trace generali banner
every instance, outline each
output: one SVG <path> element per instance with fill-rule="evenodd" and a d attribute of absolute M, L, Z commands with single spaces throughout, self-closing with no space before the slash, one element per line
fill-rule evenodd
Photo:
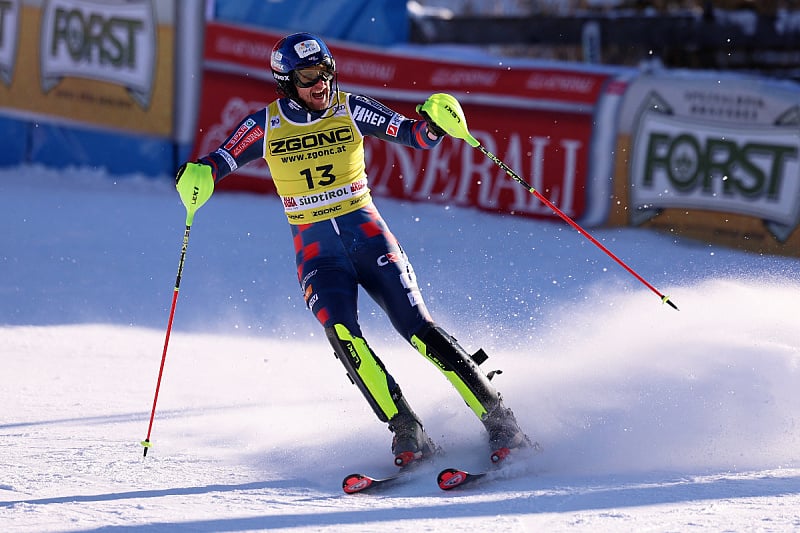
<path fill-rule="evenodd" d="M 0 0 L 0 105 L 22 115 L 56 117 L 68 121 L 108 127 L 122 130 L 169 136 L 173 129 L 173 32 L 174 0 L 128 0 L 122 3 L 97 0 Z"/>
<path fill-rule="evenodd" d="M 618 167 L 617 196 L 625 210 L 612 213 L 611 222 L 660 228 L 683 235 L 753 251 L 800 256 L 800 150 L 798 98 L 800 90 L 787 84 L 729 76 L 703 77 L 664 73 L 657 76 L 643 76 L 630 85 L 620 116 L 620 154 L 628 154 Z"/>
<path fill-rule="evenodd" d="M 462 103 L 472 135 L 572 218 L 581 219 L 586 213 L 607 212 L 608 195 L 592 194 L 593 187 L 606 187 L 611 181 L 611 164 L 604 164 L 592 154 L 613 154 L 613 132 L 602 137 L 612 143 L 605 149 L 598 149 L 594 123 L 600 101 L 613 78 L 611 72 L 542 67 L 467 62 L 443 57 L 428 60 L 423 49 L 419 54 L 384 51 L 327 42 L 336 59 L 340 88 L 349 92 L 368 94 L 409 117 L 416 117 L 415 106 L 434 92 L 450 92 Z M 366 138 L 367 173 L 374 194 L 409 200 L 422 200 L 476 207 L 484 210 L 536 217 L 555 216 L 526 190 L 475 149 L 460 140 L 446 138 L 435 150 L 421 151 Z M 269 66 L 269 55 L 275 43 L 286 34 L 241 28 L 212 22 L 206 28 L 204 75 L 198 136 L 193 156 L 197 158 L 216 149 L 242 118 L 277 97 Z M 220 183 L 221 188 L 266 192 L 274 191 L 265 164 L 260 162 L 244 167 Z M 590 205 L 592 201 L 602 203 L 602 207 Z"/>

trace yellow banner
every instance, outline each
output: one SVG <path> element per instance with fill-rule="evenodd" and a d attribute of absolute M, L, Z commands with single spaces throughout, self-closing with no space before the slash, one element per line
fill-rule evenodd
<path fill-rule="evenodd" d="M 20 0 L 0 0 L 0 106 L 23 115 L 32 114 L 59 117 L 69 121 L 155 135 L 170 136 L 173 131 L 173 68 L 174 32 L 172 21 L 159 21 L 154 2 L 150 0 L 129 0 L 125 2 L 105 2 L 101 0 L 52 0 L 34 5 Z"/>

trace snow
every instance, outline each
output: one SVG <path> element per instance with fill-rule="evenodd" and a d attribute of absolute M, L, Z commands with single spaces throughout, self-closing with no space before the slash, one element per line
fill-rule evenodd
<path fill-rule="evenodd" d="M 564 531 L 783 531 L 800 529 L 800 375 L 800 332 L 796 311 L 800 287 L 800 260 L 756 255 L 640 229 L 591 229 L 591 233 L 681 308 L 675 311 L 564 223 L 493 215 L 463 208 L 380 199 L 377 204 L 412 259 L 433 316 L 471 351 L 483 346 L 491 356 L 484 367 L 505 371 L 494 379 L 525 430 L 543 446 L 543 454 L 519 458 L 480 489 L 443 493 L 435 484 L 435 473 L 446 466 L 480 469 L 485 457 L 482 427 L 439 373 L 399 339 L 373 303 L 363 296 L 361 318 L 368 340 L 388 365 L 445 455 L 396 488 L 374 495 L 346 496 L 339 486 L 346 473 L 391 473 L 390 436 L 348 380 L 303 301 L 294 275 L 292 241 L 277 198 L 227 193 L 214 195 L 194 220 L 147 458 L 143 452 L 183 236 L 185 212 L 168 178 L 110 177 L 98 171 L 27 167 L 0 170 L 0 344 L 3 348 L 0 431 L 0 521 L 3 531 Z"/>

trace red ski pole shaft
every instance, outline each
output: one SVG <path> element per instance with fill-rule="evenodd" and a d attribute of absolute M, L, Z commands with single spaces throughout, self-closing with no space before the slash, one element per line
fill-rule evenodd
<path fill-rule="evenodd" d="M 179 291 L 189 238 L 191 226 L 191 219 L 187 218 L 187 223 L 184 234 L 179 263 L 178 269 L 167 326 L 161 361 L 156 386 L 146 439 L 141 442 L 144 448 L 143 456 L 146 457 L 148 450 L 151 446 L 150 439 L 156 407 L 162 379 L 168 347 Z"/>
<path fill-rule="evenodd" d="M 554 204 L 546 198 L 495 155 L 489 151 L 481 144 L 473 145 L 503 170 L 512 178 L 520 184 L 557 214 L 561 218 L 585 237 L 605 253 L 629 273 L 647 287 L 659 297 L 663 303 L 666 303 L 678 311 L 678 307 L 670 300 L 669 296 L 663 294 L 636 272 L 589 233 L 570 217 L 562 211 Z"/>
<path fill-rule="evenodd" d="M 572 219 L 547 199 L 496 156 L 489 151 L 469 132 L 464 114 L 459 103 L 452 95 L 437 93 L 429 97 L 425 103 L 416 108 L 427 121 L 432 121 L 428 111 L 435 111 L 435 118 L 448 134 L 465 141 L 471 146 L 479 150 L 512 178 L 524 187 L 537 198 L 543 202 L 565 221 L 604 252 L 638 280 L 659 296 L 662 301 L 677 310 L 677 306 L 665 295 L 660 292 L 592 236 Z"/>

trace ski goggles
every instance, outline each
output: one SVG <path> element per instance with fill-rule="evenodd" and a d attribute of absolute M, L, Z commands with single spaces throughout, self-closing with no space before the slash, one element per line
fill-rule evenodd
<path fill-rule="evenodd" d="M 310 67 L 292 70 L 293 81 L 297 87 L 304 88 L 312 87 L 315 85 L 321 80 L 328 82 L 334 78 L 335 74 L 326 65 L 318 65 Z"/>

